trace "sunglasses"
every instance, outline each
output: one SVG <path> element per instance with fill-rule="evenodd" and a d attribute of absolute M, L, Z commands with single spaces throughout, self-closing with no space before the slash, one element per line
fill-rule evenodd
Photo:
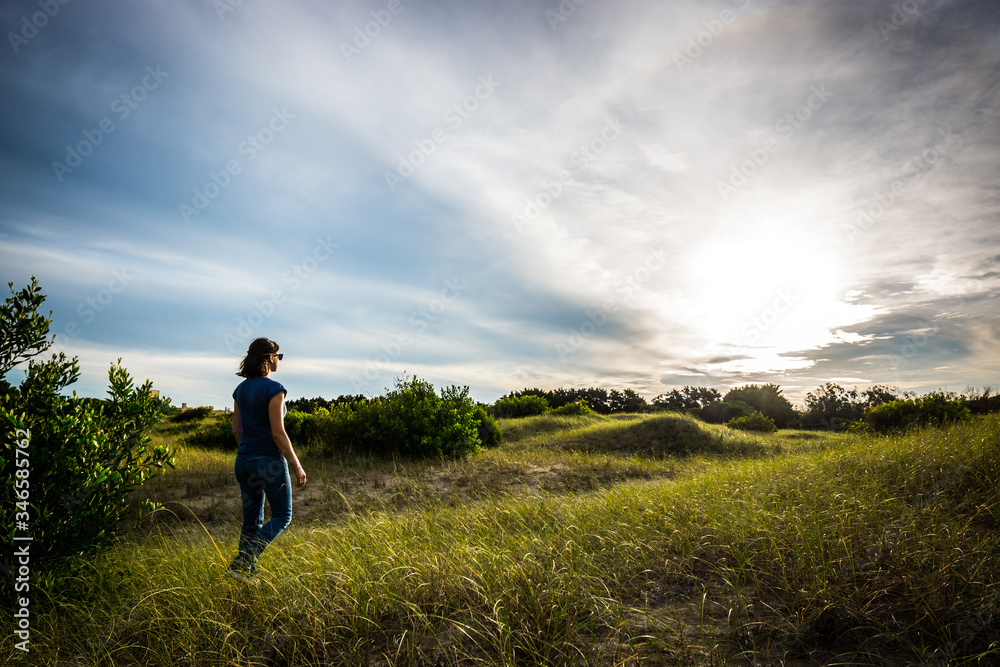
<path fill-rule="evenodd" d="M 275 353 L 268 356 L 276 356 L 279 361 L 283 359 L 283 353 Z"/>

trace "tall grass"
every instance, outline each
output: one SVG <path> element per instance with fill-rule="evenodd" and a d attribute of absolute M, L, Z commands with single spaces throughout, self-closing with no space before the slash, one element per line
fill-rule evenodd
<path fill-rule="evenodd" d="M 453 504 L 440 495 L 396 509 L 371 505 L 322 521 L 296 523 L 265 553 L 258 585 L 248 586 L 224 578 L 225 559 L 235 547 L 235 525 L 207 523 L 192 530 L 160 525 L 150 534 L 134 534 L 100 556 L 70 587 L 37 607 L 32 623 L 33 664 L 166 665 L 490 664 L 495 665 L 743 664 L 803 661 L 808 664 L 996 664 L 1000 659 L 1000 551 L 996 521 L 1000 507 L 1000 423 L 995 417 L 960 426 L 891 437 L 732 434 L 730 453 L 636 455 L 633 447 L 610 447 L 609 443 L 630 441 L 642 420 L 570 419 L 560 432 L 543 416 L 524 425 L 512 444 L 468 461 L 427 463 L 408 484 L 421 491 L 424 474 L 485 475 L 523 465 L 550 472 L 553 466 L 646 466 L 646 472 L 596 485 L 592 491 L 564 486 L 532 493 L 469 494 Z M 688 432 L 689 439 L 711 441 L 724 429 Z"/>

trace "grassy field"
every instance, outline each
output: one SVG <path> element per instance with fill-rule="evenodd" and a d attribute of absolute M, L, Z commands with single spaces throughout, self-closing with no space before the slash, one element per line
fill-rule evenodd
<path fill-rule="evenodd" d="M 505 444 L 466 460 L 405 461 L 302 457 L 310 482 L 296 493 L 293 523 L 264 554 L 257 585 L 236 583 L 223 574 L 238 537 L 239 507 L 230 451 L 181 450 L 176 469 L 146 484 L 139 497 L 159 500 L 167 508 L 139 522 L 76 579 L 33 607 L 31 652 L 17 663 L 45 665 L 676 665 L 841 664 L 1000 665 L 1000 531 L 1000 421 L 996 416 L 953 427 L 884 438 L 794 430 L 764 435 L 739 433 L 674 415 L 613 417 L 540 417 L 503 422 Z M 165 424 L 154 434 L 158 441 L 177 442 L 185 427 Z"/>

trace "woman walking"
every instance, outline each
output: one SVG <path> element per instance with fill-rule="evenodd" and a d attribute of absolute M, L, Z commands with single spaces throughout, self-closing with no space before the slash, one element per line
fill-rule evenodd
<path fill-rule="evenodd" d="M 276 371 L 282 358 L 278 344 L 268 338 L 258 338 L 251 343 L 237 375 L 245 378 L 234 391 L 234 410 L 233 433 L 238 446 L 234 470 L 241 489 L 243 521 L 237 554 L 229 568 L 229 574 L 240 581 L 257 573 L 256 561 L 267 546 L 291 522 L 292 508 L 290 469 L 294 471 L 298 488 L 306 484 L 306 476 L 283 425 L 286 389 L 279 383 L 270 378 L 270 374 Z M 265 497 L 271 508 L 271 519 L 263 524 Z"/>

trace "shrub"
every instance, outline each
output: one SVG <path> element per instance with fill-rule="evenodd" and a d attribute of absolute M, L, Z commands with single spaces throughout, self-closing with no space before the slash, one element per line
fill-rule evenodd
<path fill-rule="evenodd" d="M 952 399 L 939 391 L 914 399 L 899 399 L 877 405 L 866 412 L 863 421 L 866 428 L 878 433 L 886 433 L 905 430 L 912 427 L 935 426 L 959 422 L 968 418 L 972 414 L 962 398 Z"/>
<path fill-rule="evenodd" d="M 763 432 L 776 432 L 778 428 L 773 420 L 758 411 L 755 411 L 750 414 L 732 419 L 725 423 L 728 428 L 739 430 Z"/>
<path fill-rule="evenodd" d="M 236 450 L 237 445 L 232 432 L 233 412 L 227 412 L 212 420 L 206 422 L 196 431 L 184 437 L 182 441 L 185 446 L 195 446 L 210 449 Z"/>
<path fill-rule="evenodd" d="M 753 408 L 746 404 L 740 401 L 716 401 L 699 410 L 697 414 L 700 419 L 709 423 L 721 424 L 736 418 L 744 416 L 753 412 Z"/>
<path fill-rule="evenodd" d="M 193 408 L 177 412 L 168 418 L 171 423 L 181 423 L 200 420 L 212 415 L 213 409 L 209 406 L 203 406 L 201 407 Z"/>
<path fill-rule="evenodd" d="M 491 413 L 498 418 L 518 418 L 541 415 L 550 411 L 549 403 L 544 397 L 537 395 L 527 395 L 515 396 L 511 395 L 498 399 L 491 408 Z"/>
<path fill-rule="evenodd" d="M 468 396 L 468 387 L 449 386 L 437 394 L 429 382 L 414 377 L 398 379 L 394 389 L 385 396 L 365 402 L 338 405 L 321 419 L 319 436 L 327 453 L 357 452 L 378 455 L 400 455 L 408 457 L 445 456 L 458 457 L 479 451 L 479 422 L 476 418 L 476 406 Z"/>
<path fill-rule="evenodd" d="M 596 412 L 591 409 L 586 399 L 580 399 L 574 402 L 566 404 L 551 411 L 553 415 L 580 415 L 593 414 Z"/>
<path fill-rule="evenodd" d="M 485 447 L 494 447 L 499 446 L 503 436 L 502 430 L 496 419 L 482 406 L 477 405 L 475 409 L 474 416 L 477 421 L 477 427 L 478 435 L 481 445 Z"/>
<path fill-rule="evenodd" d="M 966 404 L 972 414 L 987 414 L 1000 411 L 1000 394 L 992 394 L 992 387 L 986 387 L 982 390 L 977 390 L 970 388 L 964 396 Z"/>
<path fill-rule="evenodd" d="M 772 384 L 764 385 L 750 385 L 730 390 L 724 397 L 725 402 L 730 403 L 737 401 L 743 402 L 764 415 L 772 419 L 779 428 L 784 428 L 792 423 L 796 418 L 796 414 L 790 402 L 782 394 L 779 386 Z"/>
<path fill-rule="evenodd" d="M 14 294 L 0 306 L 2 341 L 0 349 L 0 378 L 23 361 L 29 361 L 24 379 L 18 388 L 0 379 L 0 428 L 4 444 L 0 456 L 4 470 L 16 471 L 16 483 L 6 484 L 0 518 L 7 531 L 24 521 L 31 528 L 31 570 L 56 577 L 70 568 L 75 561 L 112 541 L 128 509 L 128 495 L 146 480 L 161 473 L 164 466 L 173 466 L 172 453 L 164 446 L 152 448 L 145 431 L 161 418 L 162 401 L 153 396 L 151 382 L 137 386 L 119 362 L 109 368 L 109 399 L 99 402 L 63 397 L 60 393 L 79 378 L 79 363 L 61 353 L 42 363 L 32 359 L 52 346 L 47 336 L 51 320 L 36 312 L 45 299 L 33 277 L 31 285 Z"/>

